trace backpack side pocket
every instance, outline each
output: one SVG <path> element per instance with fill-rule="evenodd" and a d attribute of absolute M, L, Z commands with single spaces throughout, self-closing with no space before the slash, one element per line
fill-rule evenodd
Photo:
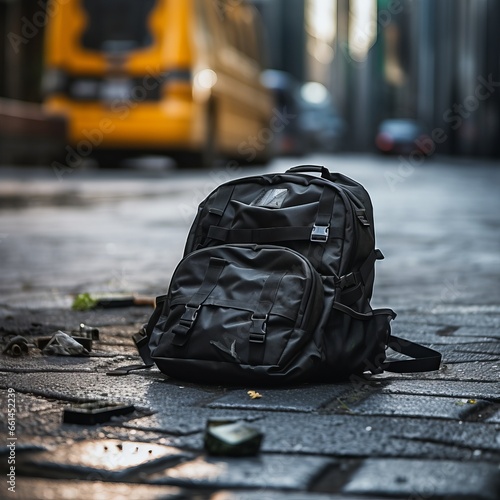
<path fill-rule="evenodd" d="M 335 301 L 324 334 L 324 354 L 326 358 L 325 368 L 322 374 L 322 378 L 328 380 L 348 379 L 351 374 L 360 374 L 367 371 L 378 374 L 382 371 L 381 367 L 387 357 L 385 353 L 391 330 L 390 321 L 396 317 L 396 313 L 390 309 L 376 309 L 366 313 L 360 313 Z"/>

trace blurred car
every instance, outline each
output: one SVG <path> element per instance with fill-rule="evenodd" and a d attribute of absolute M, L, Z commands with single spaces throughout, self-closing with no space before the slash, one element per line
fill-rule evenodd
<path fill-rule="evenodd" d="M 282 116 L 286 117 L 284 121 L 276 125 L 273 130 L 274 136 L 273 147 L 274 145 L 274 153 L 278 155 L 296 155 L 300 156 L 306 153 L 305 146 L 300 127 L 300 122 L 298 118 L 301 112 L 301 104 L 299 98 L 300 83 L 290 74 L 283 71 L 269 69 L 262 72 L 261 81 L 264 86 L 271 90 L 274 96 L 276 110 Z"/>
<path fill-rule="evenodd" d="M 301 155 L 311 152 L 330 152 L 337 149 L 345 128 L 344 122 L 335 109 L 331 95 L 324 85 L 318 82 L 307 82 L 302 84 L 289 73 L 276 70 L 265 70 L 262 76 L 262 81 L 267 88 L 271 89 L 274 95 L 278 112 L 289 118 L 283 127 L 276 127 L 275 134 L 275 153 L 281 155 Z"/>
<path fill-rule="evenodd" d="M 375 140 L 376 147 L 381 153 L 388 154 L 409 154 L 414 151 L 420 151 L 426 154 L 429 152 L 423 149 L 430 139 L 423 124 L 414 119 L 389 119 L 381 122 L 378 128 Z"/>
<path fill-rule="evenodd" d="M 332 97 L 330 93 L 325 86 L 318 82 L 305 82 L 300 89 L 300 106 L 301 110 L 299 118 L 301 131 L 306 150 L 309 152 L 332 152 L 338 150 L 342 138 L 345 132 L 345 123 L 338 113 L 334 105 Z"/>

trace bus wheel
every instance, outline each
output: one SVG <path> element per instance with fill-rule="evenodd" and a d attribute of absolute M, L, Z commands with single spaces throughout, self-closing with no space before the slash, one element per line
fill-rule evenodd
<path fill-rule="evenodd" d="M 216 143 L 217 133 L 217 125 L 215 105 L 212 102 L 208 108 L 206 120 L 206 132 L 205 143 L 201 152 L 202 168 L 209 168 L 213 167 L 217 159 L 217 147 Z"/>

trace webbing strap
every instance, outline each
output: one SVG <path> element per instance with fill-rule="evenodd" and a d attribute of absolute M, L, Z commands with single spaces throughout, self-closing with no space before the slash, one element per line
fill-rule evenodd
<path fill-rule="evenodd" d="M 200 287 L 197 292 L 193 295 L 185 306 L 185 310 L 177 325 L 172 330 L 174 337 L 172 343 L 174 345 L 181 346 L 185 344 L 188 338 L 188 333 L 191 329 L 198 315 L 199 310 L 204 302 L 215 288 L 224 268 L 227 263 L 227 260 L 211 257 L 204 278 Z"/>
<path fill-rule="evenodd" d="M 336 237 L 344 237 L 343 231 L 339 236 L 339 228 L 332 228 L 330 223 L 331 221 L 336 196 L 331 191 L 324 186 L 319 200 L 318 209 L 315 220 L 311 237 L 311 242 L 316 243 L 326 243 L 331 236 L 330 236 L 335 230 L 337 232 Z M 311 263 L 315 269 L 320 269 L 325 249 L 325 245 L 310 244 L 307 256 Z"/>
<path fill-rule="evenodd" d="M 223 185 L 218 188 L 213 201 L 210 204 L 208 211 L 208 215 L 204 218 L 203 224 L 200 224 L 198 238 L 207 233 L 208 228 L 218 225 L 232 197 L 235 187 L 234 185 Z M 207 241 L 209 238 L 208 234 L 207 234 L 204 241 L 197 246 L 202 247 L 207 245 Z"/>
<path fill-rule="evenodd" d="M 264 285 L 256 308 L 252 315 L 251 319 L 252 323 L 250 327 L 249 336 L 249 363 L 253 365 L 262 364 L 265 351 L 265 345 L 267 330 L 267 323 L 270 312 L 274 304 L 279 287 L 284 274 L 273 273 L 267 279 Z"/>
<path fill-rule="evenodd" d="M 330 190 L 325 189 L 325 186 L 323 186 L 322 194 L 321 194 L 318 206 L 318 210 L 315 221 L 315 226 L 329 226 L 332 215 L 333 208 L 335 197 Z"/>
<path fill-rule="evenodd" d="M 363 290 L 362 285 L 359 283 L 354 286 L 346 289 L 341 289 L 339 294 L 336 296 L 336 300 L 342 304 L 349 306 L 353 304 L 361 298 L 363 294 Z"/>
<path fill-rule="evenodd" d="M 352 272 L 341 277 L 338 282 L 338 285 L 341 290 L 340 294 L 337 300 L 346 305 L 350 305 L 357 301 L 363 294 L 361 283 L 366 284 L 370 276 L 374 269 L 375 260 L 382 260 L 384 257 L 381 251 L 377 249 L 373 249 L 370 253 L 364 263 L 360 266 L 359 271 Z"/>
<path fill-rule="evenodd" d="M 234 191 L 234 185 L 223 185 L 218 189 L 214 200 L 211 204 L 209 209 L 209 213 L 214 215 L 220 217 L 222 216 L 231 198 Z"/>
<path fill-rule="evenodd" d="M 388 360 L 381 364 L 381 368 L 386 371 L 398 373 L 435 371 L 439 369 L 442 357 L 440 353 L 432 349 L 392 335 L 390 335 L 388 341 L 388 346 L 394 350 L 414 359 L 402 360 Z"/>
<path fill-rule="evenodd" d="M 378 249 L 373 249 L 365 261 L 361 266 L 359 270 L 360 276 L 364 283 L 366 283 L 370 275 L 373 271 L 376 260 L 383 260 L 384 258 L 382 252 Z"/>
<path fill-rule="evenodd" d="M 278 227 L 247 229 L 233 229 L 215 226 L 211 226 L 208 231 L 208 238 L 220 241 L 226 243 L 266 243 L 287 241 L 310 240 L 313 233 L 314 228 L 310 226 L 300 226 Z M 328 238 L 343 238 L 343 231 L 338 228 L 329 228 Z"/>

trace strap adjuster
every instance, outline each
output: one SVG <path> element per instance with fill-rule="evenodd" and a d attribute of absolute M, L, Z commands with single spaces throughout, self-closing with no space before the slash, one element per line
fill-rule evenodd
<path fill-rule="evenodd" d="M 178 324 L 188 329 L 190 329 L 195 321 L 198 315 L 201 305 L 195 307 L 187 305 L 185 306 L 185 310 Z"/>
<path fill-rule="evenodd" d="M 343 289 L 351 287 L 357 284 L 358 283 L 358 279 L 356 275 L 356 273 L 352 272 L 339 278 L 338 282 L 337 283 L 340 288 Z"/>
<path fill-rule="evenodd" d="M 249 338 L 249 342 L 252 343 L 263 344 L 265 341 L 265 333 L 250 333 Z"/>
<path fill-rule="evenodd" d="M 370 226 L 370 222 L 368 220 L 366 216 L 366 210 L 364 209 L 357 209 L 356 211 L 356 215 L 358 219 L 363 225 L 364 226 Z"/>
<path fill-rule="evenodd" d="M 188 338 L 188 334 L 192 327 L 198 315 L 198 312 L 201 307 L 201 305 L 194 307 L 186 305 L 185 310 L 177 325 L 172 329 L 172 333 L 174 333 L 174 337 L 171 344 L 178 346 L 183 346 L 187 342 Z"/>
<path fill-rule="evenodd" d="M 251 317 L 252 325 L 250 329 L 249 338 L 249 342 L 254 343 L 260 343 L 258 344 L 264 343 L 267 331 L 267 325 L 266 323 L 268 318 L 267 314 L 262 317 L 257 317 L 254 312 Z"/>
<path fill-rule="evenodd" d="M 325 226 L 318 226 L 314 223 L 310 237 L 310 241 L 315 242 L 325 242 L 328 240 L 329 232 L 329 225 Z"/>

